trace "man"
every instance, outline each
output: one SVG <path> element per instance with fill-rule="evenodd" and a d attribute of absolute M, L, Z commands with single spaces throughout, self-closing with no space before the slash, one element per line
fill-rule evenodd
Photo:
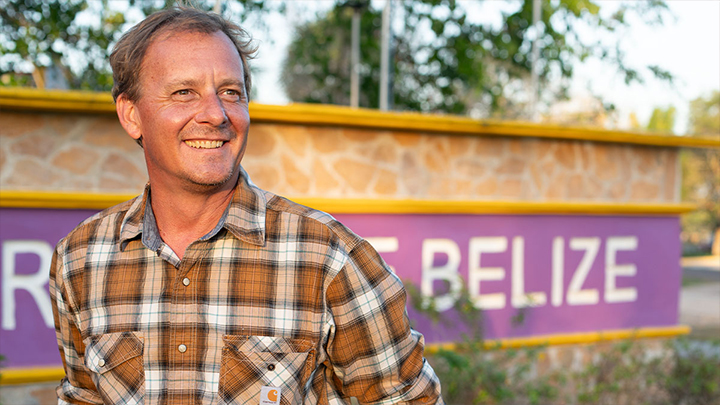
<path fill-rule="evenodd" d="M 66 373 L 57 391 L 60 403 L 123 404 L 348 404 L 354 396 L 360 403 L 411 404 L 441 403 L 439 381 L 423 357 L 423 336 L 410 329 L 405 309 L 405 292 L 401 284 L 370 245 L 328 215 L 294 203 L 254 186 L 240 166 L 246 144 L 249 124 L 248 101 L 250 78 L 247 62 L 253 51 L 243 30 L 220 17 L 195 10 L 177 8 L 153 14 L 121 37 L 111 57 L 117 111 L 121 125 L 143 147 L 150 181 L 141 196 L 91 217 L 58 243 L 52 265 L 50 285 L 58 342 Z"/>

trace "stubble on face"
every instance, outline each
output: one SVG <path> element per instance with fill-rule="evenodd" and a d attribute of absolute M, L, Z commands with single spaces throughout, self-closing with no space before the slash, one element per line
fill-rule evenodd
<path fill-rule="evenodd" d="M 159 38 L 149 48 L 141 73 L 142 95 L 136 104 L 142 121 L 144 150 L 151 180 L 155 177 L 193 192 L 207 193 L 219 187 L 233 187 L 239 175 L 240 163 L 245 151 L 249 126 L 248 104 L 244 86 L 242 62 L 230 39 L 222 33 L 206 34 L 183 33 Z"/>
<path fill-rule="evenodd" d="M 218 188 L 230 182 L 236 183 L 239 172 L 240 163 L 238 162 L 235 166 L 230 168 L 225 177 L 215 181 L 206 179 L 206 177 L 199 173 L 194 176 L 191 174 L 185 177 L 186 181 L 196 186 L 196 189 L 207 190 Z M 191 139 L 222 136 L 234 138 L 237 137 L 227 127 L 214 129 L 201 129 L 194 127 L 183 130 L 179 135 L 180 139 Z M 247 139 L 247 131 L 243 137 Z"/>

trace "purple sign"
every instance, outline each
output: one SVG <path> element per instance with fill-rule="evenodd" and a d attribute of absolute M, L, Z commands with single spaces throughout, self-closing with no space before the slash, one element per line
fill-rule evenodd
<path fill-rule="evenodd" d="M 678 217 L 539 215 L 335 215 L 362 237 L 369 238 L 400 277 L 418 286 L 425 295 L 435 297 L 436 309 L 449 312 L 460 289 L 465 289 L 475 307 L 483 311 L 483 329 L 486 339 L 676 325 L 678 320 L 678 303 L 681 278 L 679 233 L 680 227 Z M 458 338 L 458 325 L 449 328 L 440 323 L 436 325 L 410 310 L 411 317 L 428 342 L 452 341 Z M 442 318 L 456 320 L 451 311 Z"/>
<path fill-rule="evenodd" d="M 0 354 L 5 356 L 4 367 L 19 367 L 61 365 L 61 359 L 57 348 L 48 288 L 49 271 L 53 252 L 56 243 L 82 221 L 98 211 L 91 210 L 33 209 L 0 208 L 0 263 L 2 267 L 0 282 Z"/>
<path fill-rule="evenodd" d="M 424 334 L 428 343 L 457 340 L 464 329 L 457 324 L 458 318 L 452 307 L 464 289 L 473 306 L 483 311 L 482 326 L 486 339 L 676 325 L 681 272 L 680 265 L 679 221 L 677 217 L 664 217 L 565 215 L 340 214 L 335 217 L 372 243 L 401 279 L 414 285 L 426 296 L 431 296 L 444 321 L 436 324 L 413 310 L 408 311 L 415 327 Z M 20 367 L 61 365 L 55 339 L 47 282 L 50 261 L 55 244 L 81 221 L 96 212 L 91 210 L 1 208 L 0 213 L 0 261 L 2 265 L 0 315 L 0 353 L 6 357 L 5 367 Z"/>

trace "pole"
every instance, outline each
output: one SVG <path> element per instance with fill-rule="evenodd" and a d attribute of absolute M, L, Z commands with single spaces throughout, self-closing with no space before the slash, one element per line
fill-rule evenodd
<path fill-rule="evenodd" d="M 382 111 L 388 111 L 389 91 L 389 75 L 390 65 L 389 61 L 390 45 L 390 14 L 391 0 L 387 0 L 382 14 L 381 43 L 381 57 L 379 99 L 379 109 Z"/>
<path fill-rule="evenodd" d="M 359 75 L 360 53 L 360 46 L 359 42 L 360 30 L 360 23 L 361 13 L 359 8 L 355 8 L 353 13 L 352 22 L 352 33 L 351 56 L 351 95 L 350 106 L 356 109 L 359 105 Z"/>
<path fill-rule="evenodd" d="M 538 107 L 539 101 L 539 87 L 538 68 L 537 63 L 539 59 L 539 49 L 538 42 L 540 38 L 540 23 L 539 23 L 541 15 L 541 0 L 533 0 L 533 25 L 535 33 L 535 37 L 532 44 L 531 77 L 531 84 L 530 88 L 532 93 L 530 99 L 530 113 L 532 121 L 539 121 Z"/>

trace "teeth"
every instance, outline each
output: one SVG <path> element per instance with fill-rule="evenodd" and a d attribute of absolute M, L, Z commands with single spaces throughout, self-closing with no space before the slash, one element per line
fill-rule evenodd
<path fill-rule="evenodd" d="M 184 141 L 188 146 L 199 149 L 213 149 L 218 148 L 222 146 L 224 142 L 222 141 L 214 141 L 200 140 L 195 141 Z"/>

